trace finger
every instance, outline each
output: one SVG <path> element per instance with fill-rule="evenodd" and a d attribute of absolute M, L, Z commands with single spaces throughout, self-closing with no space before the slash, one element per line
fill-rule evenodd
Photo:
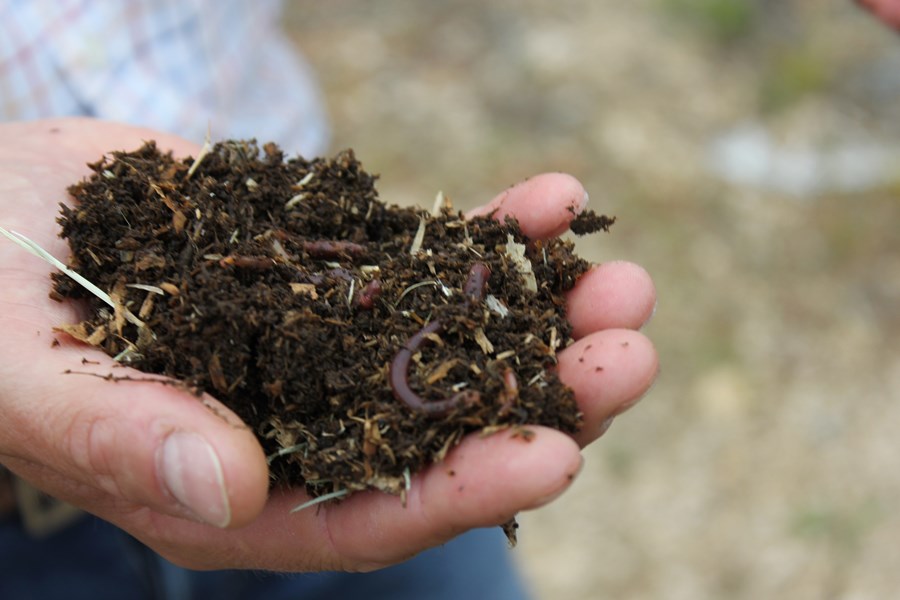
<path fill-rule="evenodd" d="M 42 164 L 66 164 L 87 172 L 86 163 L 97 161 L 104 155 L 116 150 L 133 150 L 154 139 L 161 150 L 173 150 L 175 156 L 195 155 L 199 149 L 197 142 L 155 130 L 116 122 L 83 117 L 69 118 L 55 118 L 8 124 L 3 126 L 13 138 L 22 141 L 16 150 L 16 156 L 38 156 Z M 65 185 L 70 185 L 74 181 L 68 181 Z"/>
<path fill-rule="evenodd" d="M 194 569 L 226 566 L 255 567 L 287 571 L 308 570 L 369 570 L 396 563 L 472 528 L 500 525 L 520 511 L 539 507 L 567 489 L 581 468 L 579 449 L 569 436 L 546 428 L 529 426 L 530 438 L 507 431 L 486 437 L 469 436 L 444 459 L 413 479 L 405 507 L 398 497 L 374 491 L 356 494 L 336 504 L 289 513 L 300 499 L 289 493 L 275 493 L 264 514 L 246 529 L 228 532 L 193 526 L 181 529 L 182 536 L 172 538 L 172 530 L 162 526 L 155 529 L 168 540 L 146 540 L 171 561 Z M 144 533 L 150 529 L 144 524 L 136 530 Z"/>
<path fill-rule="evenodd" d="M 5 419 L 17 426 L 4 428 L 0 451 L 20 459 L 20 464 L 53 464 L 59 472 L 58 481 L 70 481 L 84 498 L 89 494 L 83 489 L 93 489 L 122 501 L 225 526 L 246 523 L 261 510 L 266 494 L 266 468 L 260 447 L 251 434 L 213 414 L 190 394 L 158 384 L 114 384 L 100 380 L 72 381 L 79 376 L 63 375 L 64 370 L 77 367 L 88 349 L 69 346 L 52 351 L 46 324 L 72 322 L 72 307 L 49 301 L 48 266 L 9 244 L 3 247 L 4 265 L 0 274 L 6 285 L 0 319 L 7 337 L 0 366 L 2 380 L 16 382 L 14 398 L 8 385 L 2 398 Z M 135 148 L 147 139 L 159 139 L 161 147 L 189 153 L 195 145 L 149 130 L 88 119 L 57 119 L 4 125 L 4 132 L 20 142 L 14 154 L 0 156 L 5 190 L 10 193 L 10 210 L 4 213 L 4 221 L 21 222 L 23 232 L 61 258 L 65 256 L 64 242 L 56 239 L 52 220 L 41 221 L 34 216 L 53 209 L 67 186 L 89 170 L 85 164 L 114 148 Z M 107 373 L 128 374 L 128 370 L 116 369 L 107 357 L 99 357 Z M 60 488 L 59 496 L 74 493 Z M 220 413 L 236 418 L 219 406 Z"/>
<path fill-rule="evenodd" d="M 615 261 L 594 266 L 577 281 L 574 288 L 567 293 L 567 316 L 573 327 L 573 336 L 577 339 L 596 331 L 612 328 L 638 329 L 648 321 L 653 313 L 656 303 L 656 290 L 648 272 L 638 265 L 622 261 Z"/>
<path fill-rule="evenodd" d="M 651 342 L 641 333 L 626 329 L 609 329 L 591 334 L 577 341 L 558 354 L 558 370 L 560 379 L 574 391 L 576 400 L 584 416 L 584 424 L 581 431 L 574 437 L 583 447 L 601 435 L 609 424 L 609 419 L 625 411 L 637 402 L 650 388 L 659 370 L 658 356 Z"/>
<path fill-rule="evenodd" d="M 15 397 L 3 397 L 4 417 L 7 421 L 0 444 L 0 453 L 33 463 L 51 466 L 74 486 L 105 493 L 114 501 L 223 527 L 246 525 L 261 511 L 266 500 L 268 480 L 266 462 L 256 438 L 230 411 L 210 398 L 200 399 L 188 392 L 153 381 L 114 381 L 66 372 L 82 362 L 83 348 L 65 347 L 52 351 L 44 340 L 45 347 L 34 345 L 22 360 L 7 356 L 0 375 L 9 378 L 14 370 L 17 381 L 23 382 Z M 96 356 L 101 363 L 92 370 L 101 375 L 128 376 L 144 380 L 153 378 L 129 369 L 116 369 L 106 357 Z M 71 490 L 49 490 L 67 498 Z M 82 488 L 77 494 L 89 496 Z"/>
<path fill-rule="evenodd" d="M 893 0 L 857 0 L 858 4 L 862 5 L 871 11 L 884 22 L 896 29 L 900 30 L 900 4 Z"/>
<path fill-rule="evenodd" d="M 525 180 L 505 190 L 486 205 L 467 212 L 467 218 L 494 214 L 493 218 L 501 222 L 509 215 L 517 219 L 523 233 L 533 239 L 545 239 L 560 235 L 568 229 L 570 223 L 587 205 L 588 195 L 581 183 L 572 176 L 561 173 L 545 173 Z"/>
<path fill-rule="evenodd" d="M 506 431 L 484 438 L 470 436 L 441 463 L 432 466 L 413 485 L 406 510 L 392 498 L 380 495 L 364 500 L 355 508 L 351 502 L 336 507 L 328 514 L 329 532 L 338 553 L 370 568 L 385 566 L 379 548 L 394 548 L 387 557 L 390 562 L 402 560 L 426 548 L 440 544 L 471 528 L 494 526 L 504 523 L 521 511 L 540 507 L 559 496 L 574 480 L 581 468 L 582 461 L 578 448 L 569 437 L 557 431 L 541 427 L 528 427 L 527 433 Z M 363 508 L 377 511 L 380 520 L 374 522 L 365 515 Z"/>
<path fill-rule="evenodd" d="M 396 497 L 370 492 L 355 495 L 337 505 L 324 508 L 318 521 L 312 509 L 292 516 L 288 511 L 303 500 L 297 495 L 275 494 L 262 517 L 241 532 L 218 533 L 202 528 L 180 529 L 182 535 L 172 542 L 170 530 L 160 526 L 157 531 L 171 541 L 143 538 L 173 561 L 196 569 L 218 565 L 250 567 L 259 566 L 284 570 L 315 569 L 369 569 L 398 561 L 470 528 L 500 524 L 516 512 L 540 506 L 566 489 L 581 465 L 576 443 L 585 445 L 602 433 L 604 422 L 631 406 L 648 390 L 658 372 L 658 359 L 652 344 L 641 333 L 616 328 L 589 335 L 558 354 L 560 378 L 573 389 L 585 418 L 584 429 L 573 439 L 559 432 L 539 427 L 528 427 L 537 434 L 528 442 L 505 433 L 485 438 L 469 437 L 440 464 L 433 465 L 414 479 L 408 505 L 405 509 Z M 147 527 L 136 527 L 138 534 L 145 534 Z"/>

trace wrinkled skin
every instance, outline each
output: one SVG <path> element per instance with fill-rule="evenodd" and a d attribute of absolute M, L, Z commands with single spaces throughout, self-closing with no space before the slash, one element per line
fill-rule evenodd
<path fill-rule="evenodd" d="M 642 267 L 621 261 L 594 266 L 570 292 L 569 315 L 577 341 L 559 354 L 559 373 L 574 390 L 586 424 L 576 437 L 536 426 L 530 443 L 506 433 L 466 439 L 441 462 L 413 478 L 407 508 L 397 498 L 376 492 L 360 493 L 343 502 L 293 514 L 290 509 L 308 499 L 302 491 L 268 491 L 267 463 L 255 438 L 228 409 L 209 396 L 202 402 L 182 390 L 149 382 L 110 382 L 94 377 L 64 374 L 66 368 L 111 373 L 112 360 L 97 350 L 65 340 L 54 348 L 53 326 L 78 321 L 77 306 L 48 299 L 50 266 L 0 237 L 0 415 L 0 462 L 35 486 L 118 525 L 173 562 L 191 568 L 252 568 L 288 571 L 367 570 L 395 563 L 473 528 L 503 523 L 517 513 L 544 505 L 568 488 L 581 467 L 580 448 L 600 438 L 613 417 L 634 404 L 650 387 L 659 369 L 656 351 L 639 329 L 649 319 L 656 302 L 654 286 Z M 85 165 L 111 150 L 132 150 L 149 138 L 180 156 L 198 153 L 195 144 L 157 132 L 87 119 L 60 119 L 0 126 L 0 225 L 28 236 L 60 259 L 68 255 L 66 243 L 57 237 L 58 202 L 68 202 L 66 187 L 89 173 Z M 588 198 L 580 183 L 568 175 L 545 173 L 514 186 L 474 213 L 495 212 L 497 218 L 515 214 L 529 237 L 550 237 L 564 232 L 573 215 L 568 207 L 583 208 Z M 116 375 L 127 375 L 130 369 L 116 368 Z"/>

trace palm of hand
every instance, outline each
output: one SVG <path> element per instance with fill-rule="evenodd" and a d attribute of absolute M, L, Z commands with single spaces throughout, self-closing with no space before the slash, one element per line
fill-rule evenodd
<path fill-rule="evenodd" d="M 575 439 L 553 430 L 538 428 L 529 444 L 505 435 L 466 439 L 446 460 L 415 477 L 405 509 L 395 497 L 364 492 L 323 510 L 290 514 L 290 509 L 306 499 L 301 491 L 274 491 L 267 496 L 267 468 L 258 442 L 227 409 L 208 396 L 202 404 L 185 392 L 151 383 L 112 384 L 98 379 L 63 375 L 88 357 L 99 373 L 108 373 L 113 364 L 104 354 L 70 344 L 52 348 L 52 326 L 78 320 L 74 307 L 49 300 L 49 267 L 5 240 L 0 243 L 0 319 L 6 342 L 0 348 L 0 461 L 42 489 L 117 524 L 175 562 L 194 567 L 248 567 L 280 570 L 363 569 L 394 563 L 471 528 L 503 523 L 517 512 L 542 505 L 566 489 L 580 468 L 579 446 L 597 439 L 613 416 L 631 405 L 648 389 L 657 371 L 657 357 L 650 342 L 635 330 L 649 318 L 655 299 L 652 284 L 642 268 L 626 263 L 607 263 L 588 272 L 569 295 L 569 313 L 577 341 L 560 353 L 560 377 L 574 389 L 586 424 Z M 0 145 L 0 225 L 21 232 L 59 258 L 68 255 L 65 243 L 56 236 L 55 217 L 66 187 L 86 174 L 85 164 L 114 149 L 131 149 L 152 138 L 179 155 L 196 153 L 196 145 L 151 131 L 87 120 L 58 120 L 5 126 Z M 586 198 L 581 185 L 567 175 L 538 176 L 506 191 L 476 213 L 496 209 L 498 218 L 513 213 L 531 237 L 549 237 L 563 232 L 571 218 L 570 206 L 582 207 Z"/>

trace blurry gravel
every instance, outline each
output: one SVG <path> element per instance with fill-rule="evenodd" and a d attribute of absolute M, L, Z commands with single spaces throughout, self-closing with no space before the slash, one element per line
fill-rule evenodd
<path fill-rule="evenodd" d="M 620 218 L 610 235 L 578 244 L 580 253 L 595 261 L 626 259 L 644 264 L 655 278 L 660 298 L 658 312 L 646 331 L 659 347 L 664 371 L 652 393 L 586 452 L 587 466 L 570 491 L 551 505 L 523 516 L 518 558 L 541 599 L 880 599 L 893 597 L 900 585 L 900 437 L 900 159 L 900 39 L 844 0 L 637 0 L 415 1 L 414 0 L 291 2 L 285 23 L 322 80 L 335 126 L 334 149 L 352 146 L 368 169 L 382 174 L 379 190 L 388 202 L 429 206 L 440 189 L 460 208 L 475 206 L 517 180 L 541 171 L 569 171 L 584 182 L 596 209 Z M 833 185 L 833 162 L 784 166 L 798 148 L 814 157 L 879 151 L 861 163 L 852 187 Z M 748 128 L 763 137 L 724 171 L 715 158 L 724 140 Z M 777 186 L 779 173 L 813 183 L 804 187 Z M 741 16 L 725 9 L 736 4 L 751 7 Z"/>

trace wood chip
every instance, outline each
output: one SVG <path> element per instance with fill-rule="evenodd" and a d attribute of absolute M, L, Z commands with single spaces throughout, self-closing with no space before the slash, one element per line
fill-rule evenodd
<path fill-rule="evenodd" d="M 482 328 L 478 327 L 475 331 L 475 340 L 476 342 L 485 354 L 490 354 L 494 352 L 494 346 L 487 337 Z"/>
<path fill-rule="evenodd" d="M 450 370 L 460 362 L 460 360 L 455 358 L 450 360 L 449 360 L 442 363 L 429 374 L 425 379 L 426 383 L 430 385 L 435 383 L 446 377 Z"/>
<path fill-rule="evenodd" d="M 313 300 L 318 299 L 318 296 L 315 285 L 310 283 L 290 283 L 290 288 L 294 294 L 304 294 L 309 296 Z"/>
<path fill-rule="evenodd" d="M 154 305 L 155 293 L 148 293 L 143 302 L 140 308 L 138 313 L 138 317 L 142 319 L 146 319 L 151 313 L 153 309 Z"/>
<path fill-rule="evenodd" d="M 175 285 L 171 283 L 167 282 L 159 283 L 159 288 L 165 292 L 173 296 L 179 296 L 180 292 L 179 288 Z"/>
<path fill-rule="evenodd" d="M 522 277 L 526 289 L 537 293 L 537 284 L 535 276 L 533 272 L 531 261 L 526 257 L 526 245 L 516 242 L 511 234 L 507 235 L 506 253 Z"/>
<path fill-rule="evenodd" d="M 107 336 L 107 331 L 106 327 L 99 327 L 90 332 L 88 331 L 86 323 L 82 322 L 77 324 L 65 324 L 53 328 L 53 330 L 67 335 L 77 340 L 92 346 L 97 346 L 103 342 Z"/>
<path fill-rule="evenodd" d="M 421 248 L 423 242 L 426 229 L 426 220 L 424 216 L 420 216 L 419 226 L 410 248 L 410 255 L 416 255 Z"/>
<path fill-rule="evenodd" d="M 227 392 L 228 386 L 218 354 L 213 354 L 208 364 L 208 370 L 211 382 L 217 391 L 222 392 Z"/>
<path fill-rule="evenodd" d="M 166 265 L 166 260 L 163 256 L 153 253 L 148 253 L 141 255 L 135 263 L 134 268 L 138 271 L 142 271 L 154 268 L 164 268 Z"/>
<path fill-rule="evenodd" d="M 183 212 L 179 211 L 175 211 L 172 216 L 172 228 L 176 234 L 180 234 L 183 232 L 187 219 Z"/>

